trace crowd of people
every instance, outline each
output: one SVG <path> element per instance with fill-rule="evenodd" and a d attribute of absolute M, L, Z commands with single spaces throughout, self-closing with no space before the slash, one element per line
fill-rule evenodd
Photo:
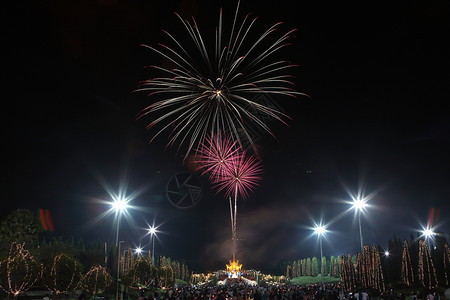
<path fill-rule="evenodd" d="M 374 300 L 378 299 L 389 300 L 441 300 L 445 299 L 435 292 L 431 292 L 428 294 L 413 293 L 409 295 L 400 294 L 393 290 L 389 290 L 384 293 L 380 293 L 376 290 L 358 291 L 344 293 L 338 284 L 326 284 L 322 287 L 320 284 L 303 286 L 297 285 L 266 285 L 250 286 L 236 280 L 220 286 L 180 286 L 169 289 L 162 292 L 152 291 L 143 292 L 138 300 L 244 300 Z"/>

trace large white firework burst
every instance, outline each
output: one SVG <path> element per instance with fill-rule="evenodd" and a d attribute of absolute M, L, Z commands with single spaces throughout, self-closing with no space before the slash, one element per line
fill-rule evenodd
<path fill-rule="evenodd" d="M 284 123 L 288 116 L 276 109 L 260 103 L 256 99 L 258 94 L 285 95 L 294 97 L 300 93 L 292 89 L 293 84 L 288 78 L 293 77 L 285 72 L 295 66 L 287 61 L 275 59 L 273 54 L 289 44 L 285 42 L 295 30 L 291 30 L 277 37 L 274 33 L 281 23 L 277 23 L 271 26 L 260 35 L 253 35 L 251 30 L 257 19 L 246 16 L 242 22 L 238 22 L 239 3 L 238 3 L 229 37 L 225 42 L 222 18 L 222 9 L 220 9 L 218 25 L 216 29 L 214 51 L 208 49 L 194 18 L 190 22 L 176 14 L 186 29 L 192 43 L 185 46 L 169 32 L 164 31 L 174 45 L 158 44 L 159 48 L 143 45 L 159 54 L 169 61 L 173 68 L 153 67 L 162 72 L 163 76 L 143 81 L 137 91 L 145 91 L 156 98 L 158 93 L 161 98 L 141 111 L 138 117 L 150 114 L 154 118 L 147 128 L 159 125 L 152 140 L 166 130 L 170 131 L 168 146 L 178 143 L 179 147 L 187 143 L 188 147 L 184 158 L 203 141 L 207 135 L 216 134 L 220 131 L 226 132 L 241 146 L 244 138 L 257 151 L 247 126 L 256 126 L 275 136 L 264 121 L 273 118 Z"/>

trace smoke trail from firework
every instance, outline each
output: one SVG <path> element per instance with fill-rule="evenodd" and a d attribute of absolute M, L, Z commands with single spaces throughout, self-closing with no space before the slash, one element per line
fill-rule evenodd
<path fill-rule="evenodd" d="M 238 196 L 245 198 L 248 196 L 248 192 L 252 190 L 258 183 L 261 179 L 262 167 L 260 161 L 256 155 L 250 156 L 246 156 L 246 152 L 228 137 L 223 138 L 219 131 L 219 134 L 206 137 L 206 142 L 201 144 L 201 148 L 197 150 L 200 164 L 204 174 L 210 172 L 209 178 L 218 189 L 218 192 L 225 190 L 225 196 L 229 199 L 233 247 L 233 254 L 236 254 L 237 228 L 237 206 Z"/>
<path fill-rule="evenodd" d="M 219 192 L 223 190 L 225 192 L 225 196 L 228 197 L 230 206 L 230 213 L 232 229 L 233 255 L 235 255 L 237 248 L 237 208 L 238 196 L 244 199 L 248 197 L 249 190 L 251 192 L 261 179 L 262 167 L 260 162 L 256 155 L 246 157 L 245 151 L 241 155 L 237 155 L 232 157 L 228 166 L 224 171 L 221 177 L 216 178 L 215 184 Z M 233 207 L 232 199 L 234 199 L 234 205 Z"/>
<path fill-rule="evenodd" d="M 242 146 L 241 135 L 257 150 L 246 128 L 249 125 L 255 125 L 274 136 L 270 129 L 264 122 L 264 118 L 268 116 L 284 123 L 287 116 L 279 111 L 252 100 L 256 94 L 262 93 L 293 96 L 300 94 L 290 87 L 294 84 L 288 80 L 292 76 L 285 73 L 289 68 L 296 66 L 286 61 L 272 59 L 274 53 L 288 45 L 286 41 L 295 30 L 291 30 L 277 38 L 273 34 L 281 23 L 275 24 L 253 40 L 250 34 L 257 18 L 250 19 L 248 14 L 240 24 L 238 20 L 238 4 L 232 26 L 231 33 L 227 42 L 223 38 L 222 9 L 219 15 L 219 23 L 216 30 L 214 54 L 206 48 L 203 37 L 194 19 L 190 22 L 176 14 L 184 26 L 193 44 L 183 46 L 181 42 L 168 32 L 164 31 L 174 46 L 159 44 L 159 48 L 144 45 L 169 61 L 175 68 L 152 67 L 162 72 L 163 76 L 143 81 L 137 91 L 145 91 L 154 97 L 161 96 L 162 100 L 157 101 L 142 110 L 138 117 L 150 114 L 154 119 L 147 127 L 159 126 L 152 140 L 166 130 L 170 132 L 168 145 L 189 143 L 184 159 L 188 156 L 191 150 L 200 145 L 208 134 L 218 134 L 219 130 L 228 129 L 232 139 Z M 197 67 L 204 65 L 204 69 Z"/>

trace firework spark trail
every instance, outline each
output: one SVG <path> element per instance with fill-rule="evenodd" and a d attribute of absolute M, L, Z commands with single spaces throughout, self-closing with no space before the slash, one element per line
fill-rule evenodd
<path fill-rule="evenodd" d="M 246 157 L 245 151 L 241 154 L 232 156 L 224 171 L 220 177 L 216 177 L 214 184 L 218 188 L 218 192 L 224 190 L 226 198 L 228 196 L 230 207 L 230 213 L 232 229 L 233 255 L 235 255 L 237 247 L 237 208 L 238 196 L 244 199 L 248 197 L 248 192 L 253 190 L 253 189 L 261 179 L 262 167 L 260 161 L 256 155 Z M 232 203 L 234 199 L 234 208 Z"/>
<path fill-rule="evenodd" d="M 248 192 L 252 190 L 258 183 L 261 179 L 262 167 L 259 158 L 255 155 L 248 157 L 241 147 L 238 146 L 236 141 L 232 141 L 230 137 L 222 137 L 220 130 L 218 135 L 213 135 L 205 138 L 206 142 L 201 144 L 201 148 L 197 150 L 200 165 L 199 169 L 203 170 L 202 174 L 209 173 L 209 178 L 218 189 L 218 193 L 223 190 L 227 199 L 228 197 L 230 208 L 230 215 L 232 231 L 233 253 L 236 254 L 237 228 L 237 206 L 238 196 L 245 198 L 248 196 Z"/>
<path fill-rule="evenodd" d="M 222 9 L 220 9 L 218 25 L 216 29 L 214 54 L 212 60 L 194 17 L 191 22 L 176 14 L 186 30 L 195 50 L 191 52 L 189 46 L 183 46 L 181 42 L 167 31 L 163 31 L 174 45 L 170 46 L 158 44 L 159 48 L 144 45 L 172 63 L 175 67 L 171 69 L 155 66 L 150 66 L 163 73 L 163 76 L 143 81 L 137 91 L 149 92 L 149 96 L 159 95 L 164 98 L 144 108 L 139 114 L 138 118 L 150 114 L 155 115 L 153 120 L 147 127 L 151 130 L 156 124 L 161 124 L 151 141 L 165 131 L 170 131 L 168 147 L 178 143 L 178 150 L 187 141 L 188 147 L 184 160 L 188 156 L 192 149 L 199 146 L 208 134 L 218 135 L 219 131 L 229 129 L 231 140 L 242 146 L 241 134 L 258 153 L 250 135 L 246 129 L 247 125 L 254 124 L 274 136 L 270 129 L 259 115 L 269 116 L 285 124 L 288 116 L 277 110 L 258 103 L 250 98 L 256 94 L 263 93 L 291 96 L 304 95 L 292 89 L 293 84 L 289 79 L 293 76 L 283 73 L 288 69 L 297 66 L 285 61 L 269 61 L 273 54 L 288 45 L 286 41 L 295 30 L 291 30 L 277 38 L 273 42 L 269 41 L 281 23 L 274 24 L 253 41 L 250 41 L 251 30 L 257 19 L 246 16 L 240 24 L 238 20 L 239 2 L 233 20 L 230 37 L 227 41 L 223 41 L 223 26 Z M 203 71 L 195 66 L 205 66 Z M 200 59 L 194 59 L 194 55 L 200 55 Z M 245 44 L 251 45 L 246 49 Z"/>

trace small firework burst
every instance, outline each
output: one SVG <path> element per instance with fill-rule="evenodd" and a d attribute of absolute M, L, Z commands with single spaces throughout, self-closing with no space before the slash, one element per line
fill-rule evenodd
<path fill-rule="evenodd" d="M 218 192 L 224 191 L 226 196 L 230 196 L 236 199 L 239 196 L 244 199 L 248 197 L 249 192 L 253 190 L 255 186 L 259 185 L 259 181 L 263 178 L 261 177 L 262 171 L 262 165 L 257 155 L 247 156 L 245 151 L 240 155 L 233 156 L 229 164 L 229 166 L 221 176 L 216 178 L 214 183 L 218 189 Z"/>
<path fill-rule="evenodd" d="M 223 178 L 228 170 L 232 167 L 232 163 L 236 156 L 242 155 L 241 150 L 236 141 L 234 141 L 229 137 L 222 137 L 220 131 L 218 135 L 211 135 L 211 137 L 206 137 L 205 142 L 201 144 L 197 155 L 200 165 L 199 169 L 201 169 L 203 174 L 209 173 L 209 179 L 215 182 L 217 178 Z"/>

